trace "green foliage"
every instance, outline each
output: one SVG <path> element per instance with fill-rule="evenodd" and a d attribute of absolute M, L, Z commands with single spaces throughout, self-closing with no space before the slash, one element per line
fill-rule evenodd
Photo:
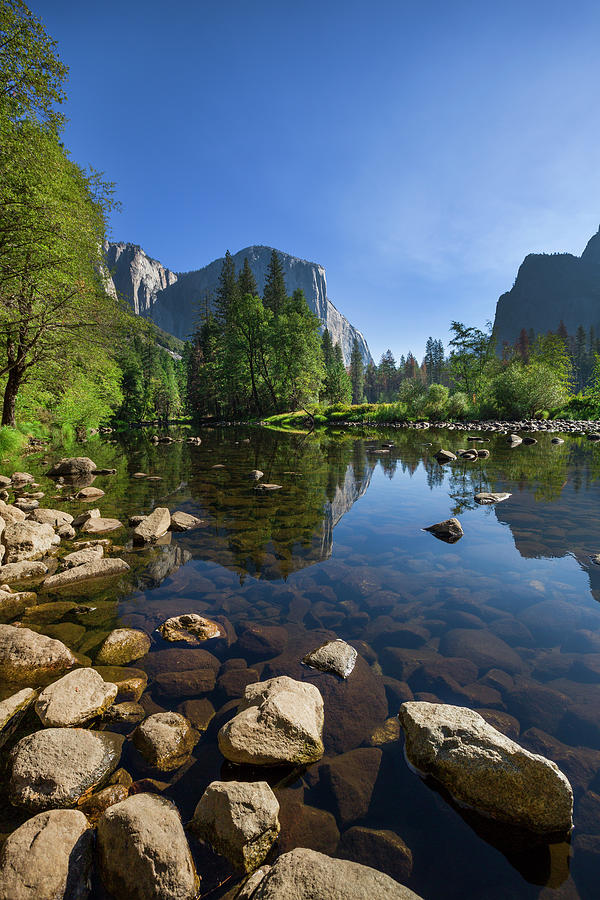
<path fill-rule="evenodd" d="M 540 410 L 559 406 L 567 402 L 569 394 L 562 370 L 553 368 L 548 362 L 534 361 L 526 365 L 516 360 L 490 382 L 488 393 L 493 402 L 497 415 L 509 418 L 530 417 Z"/>
<path fill-rule="evenodd" d="M 351 355 L 350 366 L 350 376 L 352 391 L 352 401 L 354 405 L 362 402 L 364 397 L 364 368 L 360 349 L 357 338 L 354 338 Z"/>
<path fill-rule="evenodd" d="M 282 265 L 277 252 L 273 249 L 268 269 L 263 297 L 264 306 L 272 312 L 276 318 L 284 311 L 287 301 L 287 293 Z"/>
<path fill-rule="evenodd" d="M 451 321 L 451 330 L 454 336 L 450 343 L 451 350 L 449 363 L 451 379 L 459 390 L 476 399 L 486 381 L 495 367 L 495 342 L 490 324 L 485 332 L 471 326 L 466 326 L 462 323 L 455 321 Z"/>

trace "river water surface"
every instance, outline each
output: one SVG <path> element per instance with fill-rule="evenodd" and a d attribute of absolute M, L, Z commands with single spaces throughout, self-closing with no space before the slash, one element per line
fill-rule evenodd
<path fill-rule="evenodd" d="M 307 435 L 231 427 L 201 431 L 201 446 L 178 443 L 154 445 L 140 434 L 125 442 L 92 441 L 69 449 L 70 455 L 90 455 L 99 466 L 115 467 L 118 474 L 95 479 L 107 494 L 97 503 L 104 515 L 122 519 L 162 505 L 199 515 L 207 524 L 148 551 L 132 550 L 128 528 L 110 535 L 133 569 L 121 581 L 79 588 L 71 609 L 29 611 L 20 621 L 64 641 L 89 665 L 99 644 L 114 626 L 145 629 L 154 639 L 149 656 L 132 664 L 150 677 L 141 701 L 148 713 L 175 708 L 205 730 L 188 765 L 164 777 L 162 788 L 187 822 L 208 782 L 225 778 L 267 778 L 279 794 L 282 829 L 277 852 L 304 845 L 334 855 L 337 851 L 390 872 L 428 900 L 496 898 L 597 898 L 600 864 L 600 569 L 589 558 L 600 551 L 600 446 L 575 436 L 556 446 L 543 434 L 536 445 L 510 448 L 500 434 L 474 446 L 491 450 L 489 459 L 439 466 L 433 455 L 442 446 L 452 450 L 474 445 L 456 432 L 401 430 Z M 402 738 L 388 725 L 387 741 L 376 732 L 412 697 L 472 707 L 527 748 L 553 759 L 570 779 L 576 797 L 572 841 L 540 846 L 488 828 L 411 771 L 404 760 Z M 215 737 L 248 683 L 281 674 L 313 681 L 324 695 L 326 765 L 293 772 L 241 771 L 223 763 Z M 216 688 L 200 695 L 192 687 L 195 664 L 189 646 L 165 643 L 154 630 L 168 617 L 188 611 L 218 618 L 227 628 L 228 638 L 203 644 L 216 658 Z M 348 682 L 302 667 L 301 656 L 334 635 L 352 643 L 361 654 Z M 190 837 L 205 895 L 221 897 L 236 881 L 225 863 Z M 58 500 L 44 470 L 62 452 L 27 456 L 19 465 L 37 477 L 47 494 L 41 504 L 79 513 L 83 504 Z M 454 515 L 460 518 L 465 536 L 453 545 L 439 541 L 422 528 Z M 494 507 L 478 507 L 472 496 L 479 490 L 512 492 L 510 499 Z M 247 475 L 256 467 L 282 490 L 258 495 Z M 0 832 L 6 834 L 25 819 L 4 800 L 0 814 Z M 129 743 L 122 763 L 136 780 L 146 775 Z M 355 826 L 389 833 L 371 840 L 363 831 L 344 837 Z M 401 847 L 398 836 L 412 852 L 412 872 Z M 101 727 L 129 732 L 135 727 L 108 723 Z M 469 660 L 449 670 L 447 658 Z M 63 592 L 40 600 L 72 599 Z M 131 478 L 138 471 L 161 479 Z M 34 719 L 26 720 L 24 731 L 37 727 Z M 106 897 L 97 883 L 92 896 Z"/>

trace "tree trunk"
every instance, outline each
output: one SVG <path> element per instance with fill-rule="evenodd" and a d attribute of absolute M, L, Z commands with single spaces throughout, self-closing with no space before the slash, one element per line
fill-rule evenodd
<path fill-rule="evenodd" d="M 6 426 L 15 427 L 16 423 L 15 414 L 15 405 L 18 392 L 24 373 L 15 367 L 9 370 L 7 381 L 4 394 L 2 417 L 2 426 Z"/>

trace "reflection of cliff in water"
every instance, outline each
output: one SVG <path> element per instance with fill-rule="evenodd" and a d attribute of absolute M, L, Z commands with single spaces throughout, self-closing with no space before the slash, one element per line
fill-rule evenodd
<path fill-rule="evenodd" d="M 320 546 L 319 557 L 315 562 L 329 558 L 333 548 L 333 530 L 345 514 L 352 508 L 353 504 L 365 494 L 370 484 L 372 469 L 366 464 L 363 471 L 355 474 L 354 465 L 350 464 L 347 468 L 343 484 L 336 486 L 335 494 L 332 500 L 328 500 L 325 505 L 322 527 L 322 537 Z"/>

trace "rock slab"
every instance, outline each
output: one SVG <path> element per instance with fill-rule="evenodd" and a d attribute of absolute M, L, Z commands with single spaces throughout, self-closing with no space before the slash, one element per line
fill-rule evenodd
<path fill-rule="evenodd" d="M 69 727 L 83 724 L 105 712 L 115 699 L 118 691 L 117 685 L 104 681 L 100 674 L 91 668 L 79 668 L 67 674 L 43 690 L 36 701 L 35 710 L 44 727 Z"/>

